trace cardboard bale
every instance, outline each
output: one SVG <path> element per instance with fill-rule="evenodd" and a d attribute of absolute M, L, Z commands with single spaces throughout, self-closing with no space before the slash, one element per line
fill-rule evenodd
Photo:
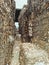
<path fill-rule="evenodd" d="M 10 65 L 12 54 L 11 56 L 14 43 L 14 38 L 15 34 L 14 36 L 15 32 L 15 28 L 14 21 L 15 16 L 14 18 L 15 14 L 15 5 L 14 0 L 0 0 L 0 65 L 5 65 L 9 64 Z"/>
<path fill-rule="evenodd" d="M 19 21 L 20 22 L 20 29 L 24 31 L 21 31 L 21 34 L 23 36 L 22 38 L 24 38 L 25 40 L 29 40 L 29 39 L 26 39 L 26 38 L 30 38 L 31 39 L 31 38 L 37 37 L 37 38 L 40 38 L 42 40 L 47 42 L 49 42 L 48 40 L 49 39 L 49 33 L 48 32 L 49 32 L 49 19 L 48 18 L 49 18 L 49 1 L 44 1 L 44 0 L 36 0 L 34 1 L 34 0 L 28 0 L 28 5 L 22 9 L 22 11 L 20 12 Z M 28 33 L 25 33 L 25 31 L 27 31 Z M 25 34 L 27 35 L 25 36 Z M 27 21 L 27 24 L 26 21 Z M 27 27 L 27 30 L 26 27 Z M 25 37 L 27 37 L 25 38 Z M 26 23 L 26 24 L 25 23 Z M 26 30 L 25 29 L 26 29 Z M 23 35 L 22 34 L 23 34 Z M 24 35 L 24 36 L 23 36 Z M 24 36 L 25 36 L 25 37 Z"/>

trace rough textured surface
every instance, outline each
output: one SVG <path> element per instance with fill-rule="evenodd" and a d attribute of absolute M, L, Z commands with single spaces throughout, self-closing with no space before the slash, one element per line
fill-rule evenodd
<path fill-rule="evenodd" d="M 44 42 L 45 41 L 42 41 L 38 39 L 36 39 L 34 38 L 32 42 L 33 43 L 23 43 L 19 41 L 20 42 L 17 41 L 14 46 L 13 49 L 13 56 L 12 54 L 13 58 L 10 60 L 12 60 L 11 63 L 11 65 L 14 65 L 12 64 L 17 65 L 17 64 L 20 65 L 42 65 L 40 64 L 45 65 L 49 65 L 49 44 Z M 17 44 L 16 45 L 16 43 L 17 43 Z M 19 44 L 18 45 L 18 43 L 19 43 Z"/>
<path fill-rule="evenodd" d="M 21 65 L 49 65 L 49 0 L 28 0 L 28 5 L 25 5 L 20 13 L 20 15 L 18 19 L 19 19 L 19 23 L 20 29 L 19 28 L 20 31 L 22 42 L 26 42 L 24 43 L 22 43 L 21 48 L 22 52 L 21 50 L 21 56 L 20 54 L 21 59 L 20 57 Z M 26 43 L 29 42 L 31 43 Z"/>
<path fill-rule="evenodd" d="M 49 54 L 47 53 L 48 52 L 44 50 L 38 46 L 38 42 L 37 45 L 32 43 L 33 44 L 29 43 L 24 43 L 23 45 L 25 57 L 25 65 L 41 65 L 39 64 L 45 65 L 49 65 Z"/>
<path fill-rule="evenodd" d="M 28 40 L 34 37 L 40 38 L 40 39 L 44 41 L 49 42 L 49 0 L 48 1 L 44 0 L 34 0 L 36 1 L 32 0 L 28 0 L 28 5 L 25 6 L 20 13 L 19 19 L 20 27 L 20 31 L 22 32 L 20 32 L 22 36 L 23 41 L 30 41 Z"/>
<path fill-rule="evenodd" d="M 27 17 L 28 15 L 26 11 L 27 11 L 28 7 L 26 6 L 24 6 L 20 14 L 19 19 L 19 30 L 21 35 L 22 41 L 28 41 L 28 21 Z"/>
<path fill-rule="evenodd" d="M 5 65 L 3 64 L 7 65 L 5 64 L 10 64 L 11 57 L 12 49 L 12 48 L 14 44 L 14 36 L 15 32 L 14 29 L 15 31 L 14 20 L 15 12 L 14 14 L 15 10 L 15 4 L 13 0 L 0 0 L 0 65 Z"/>
<path fill-rule="evenodd" d="M 20 30 L 20 34 L 17 34 L 14 24 L 15 8 L 15 4 L 13 0 L 0 0 L 0 65 L 49 65 L 49 2 L 48 2 L 49 0 L 28 0 L 28 5 L 25 5 L 20 13 L 19 20 Z M 23 43 L 21 42 L 23 41 Z M 22 41 L 21 40 L 22 38 Z"/>
<path fill-rule="evenodd" d="M 20 44 L 19 46 L 20 42 L 21 41 L 16 41 L 13 47 L 12 57 L 11 62 L 11 64 L 9 65 L 20 65 L 19 61 L 20 49 Z"/>

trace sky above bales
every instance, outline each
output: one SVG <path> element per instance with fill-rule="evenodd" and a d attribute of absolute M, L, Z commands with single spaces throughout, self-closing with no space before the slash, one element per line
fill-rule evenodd
<path fill-rule="evenodd" d="M 16 8 L 18 9 L 22 9 L 24 5 L 28 4 L 27 3 L 27 0 L 15 0 L 16 4 Z M 19 27 L 19 23 L 17 22 L 15 22 L 15 25 L 18 30 Z"/>
<path fill-rule="evenodd" d="M 21 9 L 22 9 L 25 4 L 27 4 L 27 0 L 15 0 L 16 4 L 16 8 Z"/>

